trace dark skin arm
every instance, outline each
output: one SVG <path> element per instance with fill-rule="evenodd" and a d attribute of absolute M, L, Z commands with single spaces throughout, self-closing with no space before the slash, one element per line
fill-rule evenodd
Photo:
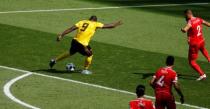
<path fill-rule="evenodd" d="M 78 27 L 76 27 L 75 25 L 67 29 L 57 37 L 57 41 L 60 41 L 65 35 L 70 33 L 78 29 Z M 109 29 L 114 28 L 122 24 L 122 21 L 118 21 L 113 23 L 107 24 L 106 24 L 100 29 Z"/>
<path fill-rule="evenodd" d="M 60 41 L 65 35 L 70 33 L 78 29 L 78 27 L 76 27 L 75 25 L 67 29 L 57 37 L 57 41 Z"/>
<path fill-rule="evenodd" d="M 116 21 L 118 22 L 114 22 L 109 24 L 103 24 L 105 25 L 101 28 L 98 29 L 111 29 L 116 27 L 122 25 L 122 21 Z"/>
<path fill-rule="evenodd" d="M 184 101 L 184 96 L 178 83 L 174 83 L 174 87 L 176 91 L 180 97 L 180 101 L 183 105 Z"/>

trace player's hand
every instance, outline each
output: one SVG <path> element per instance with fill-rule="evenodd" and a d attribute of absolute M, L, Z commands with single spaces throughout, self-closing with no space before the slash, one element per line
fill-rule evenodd
<path fill-rule="evenodd" d="M 60 34 L 57 38 L 57 42 L 59 42 L 62 38 L 62 36 Z"/>
<path fill-rule="evenodd" d="M 116 22 L 116 26 L 122 25 L 124 23 L 120 20 Z"/>
<path fill-rule="evenodd" d="M 181 30 L 183 33 L 187 33 L 186 32 L 182 27 Z"/>
<path fill-rule="evenodd" d="M 181 104 L 185 103 L 184 102 L 184 97 L 181 97 L 180 100 Z"/>
<path fill-rule="evenodd" d="M 118 21 L 114 23 L 114 27 L 115 27 L 119 26 L 123 24 L 121 20 Z"/>

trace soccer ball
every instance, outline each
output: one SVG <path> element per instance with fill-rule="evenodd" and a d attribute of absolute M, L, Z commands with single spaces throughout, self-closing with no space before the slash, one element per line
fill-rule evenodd
<path fill-rule="evenodd" d="M 75 65 L 72 63 L 68 63 L 66 66 L 66 70 L 71 72 L 75 71 Z"/>

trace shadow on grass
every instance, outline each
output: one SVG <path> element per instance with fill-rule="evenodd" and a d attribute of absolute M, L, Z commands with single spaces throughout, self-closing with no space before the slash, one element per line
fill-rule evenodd
<path fill-rule="evenodd" d="M 179 79 L 190 80 L 194 80 L 198 77 L 194 75 L 182 74 L 178 73 L 178 77 Z M 146 73 L 134 73 L 132 74 L 139 75 L 141 76 L 141 79 L 145 79 L 150 78 L 155 74 L 153 73 L 148 73 L 150 72 Z"/>
<path fill-rule="evenodd" d="M 140 75 L 142 79 L 146 79 L 153 76 L 155 74 L 153 73 L 134 73 L 132 74 L 139 75 Z"/>
<path fill-rule="evenodd" d="M 68 74 L 77 73 L 81 73 L 82 70 L 80 69 L 73 71 L 62 70 L 52 69 L 41 69 L 37 70 L 32 70 L 32 72 L 37 72 L 44 73 L 45 72 L 50 73 L 63 74 Z"/>
<path fill-rule="evenodd" d="M 178 74 L 178 78 L 180 79 L 189 80 L 196 80 L 198 76 L 192 75 L 182 74 Z"/>

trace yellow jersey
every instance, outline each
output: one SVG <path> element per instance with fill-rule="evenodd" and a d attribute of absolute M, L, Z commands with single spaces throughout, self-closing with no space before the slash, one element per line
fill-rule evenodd
<path fill-rule="evenodd" d="M 97 28 L 101 28 L 105 25 L 103 24 L 102 23 L 88 20 L 82 20 L 75 24 L 76 27 L 78 27 L 77 33 L 75 37 L 73 38 L 76 40 L 80 43 L 85 46 L 88 46 L 91 38 L 92 38 Z"/>

